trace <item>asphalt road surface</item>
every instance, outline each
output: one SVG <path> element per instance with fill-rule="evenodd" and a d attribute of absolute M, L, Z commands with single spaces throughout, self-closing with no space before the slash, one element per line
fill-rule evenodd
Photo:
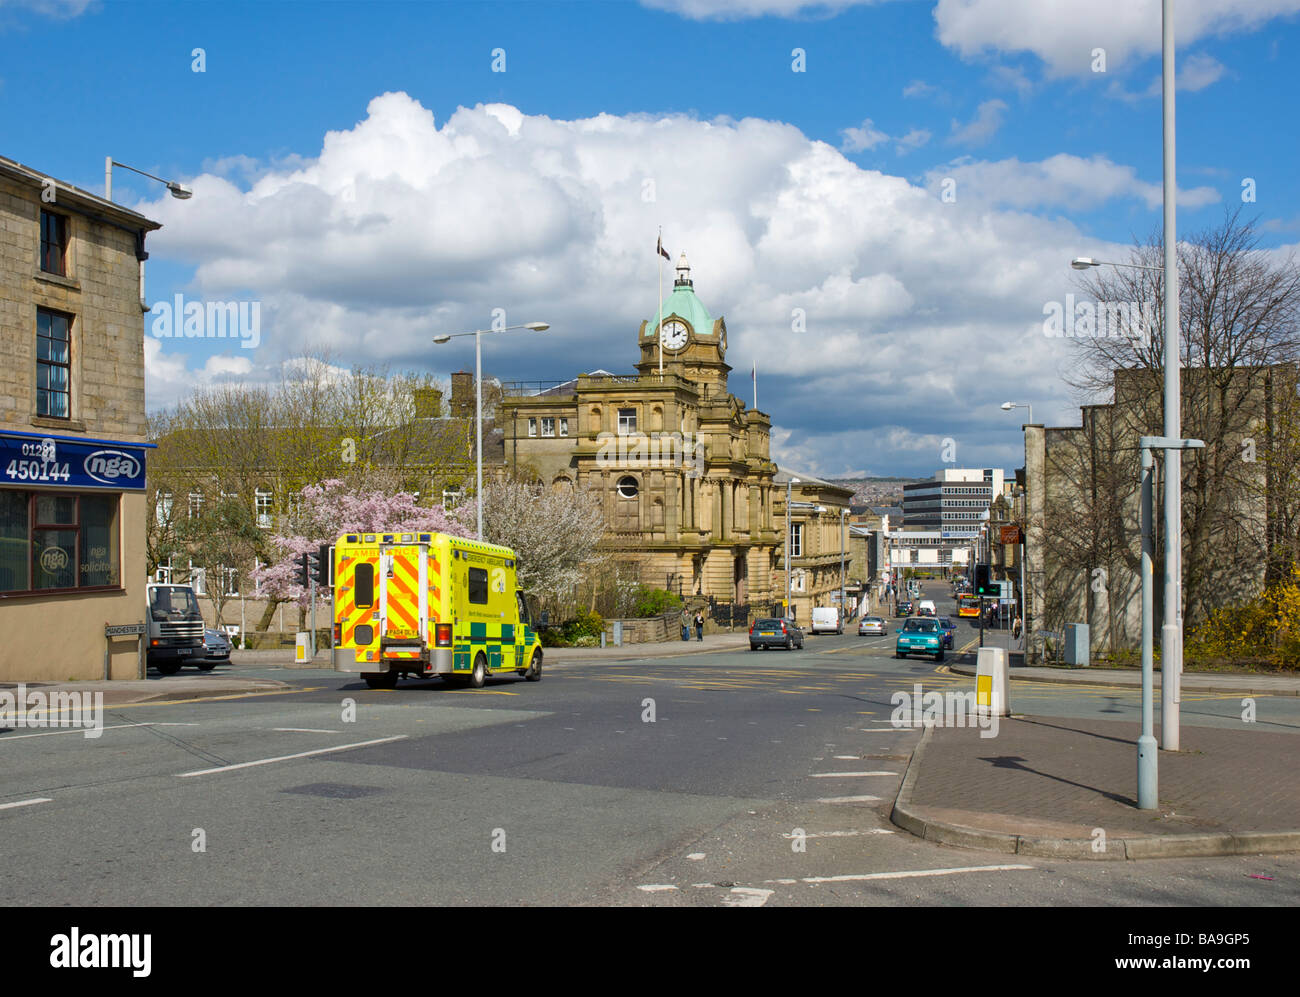
<path fill-rule="evenodd" d="M 285 905 L 406 904 L 755 906 L 802 905 L 1135 905 L 1140 904 L 1293 905 L 1300 903 L 1300 857 L 1262 857 L 1093 863 L 1030 859 L 929 845 L 888 824 L 888 812 L 919 732 L 890 726 L 890 697 L 895 691 L 972 685 L 929 660 L 893 658 L 893 620 L 885 638 L 809 637 L 804 651 L 701 653 L 666 660 L 549 667 L 542 683 L 497 679 L 481 690 L 454 690 L 433 679 L 375 692 L 346 675 L 323 671 L 237 669 L 291 681 L 291 691 L 204 702 L 158 703 L 108 711 L 100 739 L 69 731 L 0 733 L 0 755 L 6 776 L 0 800 L 0 901 L 8 905 Z M 1013 686 L 1015 709 L 1044 715 L 1111 716 L 1128 710 L 1137 697 L 1112 690 L 1023 689 Z M 1260 702 L 1260 715 L 1285 729 L 1300 730 L 1294 696 Z M 1184 704 L 1185 722 L 1219 722 L 1232 704 L 1209 700 Z M 927 589 L 951 610 L 946 585 Z"/>

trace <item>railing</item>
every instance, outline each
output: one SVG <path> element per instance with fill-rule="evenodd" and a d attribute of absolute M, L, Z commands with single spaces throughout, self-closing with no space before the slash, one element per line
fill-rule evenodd
<path fill-rule="evenodd" d="M 576 389 L 576 380 L 571 378 L 566 380 L 536 381 L 507 381 L 501 382 L 502 395 L 508 397 L 517 397 L 536 396 L 566 385 L 573 385 Z"/>

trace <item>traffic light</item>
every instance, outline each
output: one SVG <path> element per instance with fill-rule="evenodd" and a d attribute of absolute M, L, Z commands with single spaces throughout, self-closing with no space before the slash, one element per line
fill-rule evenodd
<path fill-rule="evenodd" d="M 327 588 L 331 587 L 333 562 L 333 547 L 328 544 L 321 544 L 315 556 L 316 561 L 315 568 L 315 580 L 318 585 Z"/>
<path fill-rule="evenodd" d="M 974 595 L 982 597 L 1000 597 L 1000 586 L 990 578 L 990 564 L 975 564 L 975 572 Z"/>
<path fill-rule="evenodd" d="M 310 578 L 310 555 L 304 552 L 300 557 L 296 566 L 295 583 L 304 588 L 308 586 Z"/>

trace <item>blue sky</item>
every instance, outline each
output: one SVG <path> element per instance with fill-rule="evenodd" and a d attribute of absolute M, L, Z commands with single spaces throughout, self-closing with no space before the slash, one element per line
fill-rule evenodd
<path fill-rule="evenodd" d="M 1070 257 L 1124 258 L 1129 242 L 1160 227 L 1159 4 L 1154 0 L 1096 0 L 1088 5 L 1017 0 L 925 0 L 807 5 L 797 0 L 473 3 L 0 2 L 0 153 L 93 191 L 102 191 L 104 155 L 195 186 L 192 201 L 171 201 L 150 182 L 116 170 L 114 198 L 165 223 L 150 240 L 149 299 L 258 300 L 263 324 L 260 346 L 148 337 L 150 407 L 222 378 L 260 381 L 307 348 L 326 346 L 335 360 L 446 372 L 473 362 L 472 347 L 432 347 L 432 334 L 484 326 L 497 306 L 514 321 L 549 320 L 546 340 L 501 337 L 485 351 L 485 368 L 503 378 L 564 378 L 596 366 L 624 372 L 636 361 L 635 326 L 654 309 L 656 226 L 673 254 L 688 252 L 701 300 L 728 321 L 733 392 L 748 400 L 750 362 L 759 365 L 761 407 L 773 415 L 775 456 L 819 473 L 932 473 L 944 438 L 957 439 L 961 466 L 1019 465 L 1019 421 L 996 407 L 1005 399 L 1034 403 L 1037 421 L 1076 425 L 1079 400 L 1059 377 L 1070 345 L 1041 335 L 1043 305 L 1077 289 Z M 1290 177 L 1300 148 L 1285 105 L 1294 88 L 1300 0 L 1181 0 L 1178 135 L 1181 234 L 1218 223 L 1252 178 L 1263 244 L 1284 254 L 1300 237 L 1300 198 Z M 806 312 L 806 332 L 790 330 L 794 308 Z M 956 203 L 943 202 L 944 178 L 955 180 Z M 505 72 L 493 72 L 493 50 L 504 50 Z M 204 72 L 193 72 L 193 49 L 203 48 Z M 655 201 L 635 197 L 653 180 Z"/>

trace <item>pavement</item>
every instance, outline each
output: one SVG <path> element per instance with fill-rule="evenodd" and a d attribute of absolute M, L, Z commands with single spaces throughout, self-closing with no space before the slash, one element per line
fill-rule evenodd
<path fill-rule="evenodd" d="M 1101 860 L 1300 852 L 1300 732 L 1271 732 L 1243 721 L 1237 729 L 1182 724 L 1180 751 L 1158 753 L 1158 808 L 1150 811 L 1136 809 L 1138 723 L 1095 719 L 1015 716 L 1000 720 L 995 737 L 981 738 L 979 729 L 937 726 L 926 729 L 911 759 L 891 815 L 893 823 L 929 841 L 1014 854 Z M 1300 696 L 1300 676 L 1184 673 L 1182 688 L 1229 696 Z M 1091 668 L 1015 668 L 1011 679 L 1133 688 L 1140 685 L 1141 673 Z M 975 674 L 973 654 L 949 665 L 955 674 Z"/>

